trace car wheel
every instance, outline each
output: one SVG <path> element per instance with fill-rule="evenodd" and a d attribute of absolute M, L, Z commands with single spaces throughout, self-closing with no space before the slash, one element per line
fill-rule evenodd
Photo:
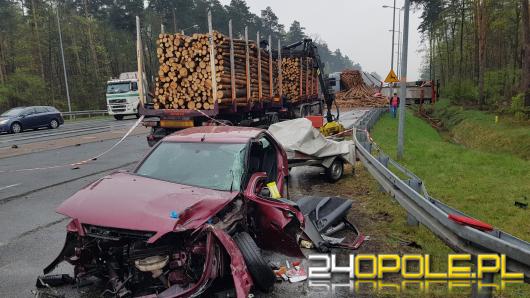
<path fill-rule="evenodd" d="M 51 129 L 55 129 L 59 127 L 59 123 L 56 119 L 52 119 L 49 124 L 49 126 Z"/>
<path fill-rule="evenodd" d="M 273 271 L 263 257 L 260 250 L 255 242 L 249 234 L 245 232 L 242 232 L 235 235 L 233 238 L 241 252 L 245 261 L 248 270 L 252 278 L 255 287 L 261 291 L 266 292 L 270 292 L 273 288 L 276 279 Z"/>
<path fill-rule="evenodd" d="M 343 161 L 339 158 L 335 158 L 335 159 L 329 168 L 326 169 L 326 174 L 329 181 L 333 183 L 336 182 L 342 178 L 344 168 Z"/>
<path fill-rule="evenodd" d="M 124 116 L 122 115 L 114 115 L 114 118 L 117 120 L 123 120 Z"/>
<path fill-rule="evenodd" d="M 11 125 L 10 129 L 11 133 L 15 133 L 14 134 L 22 132 L 22 127 L 20 123 L 16 122 L 15 122 Z"/>

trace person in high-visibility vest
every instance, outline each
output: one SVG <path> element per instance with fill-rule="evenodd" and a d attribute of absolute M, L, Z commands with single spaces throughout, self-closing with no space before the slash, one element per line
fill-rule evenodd
<path fill-rule="evenodd" d="M 397 95 L 397 93 L 394 93 L 393 97 L 390 98 L 390 103 L 389 101 L 391 113 L 393 118 L 396 118 L 397 110 L 398 107 L 400 102 L 400 98 Z"/>

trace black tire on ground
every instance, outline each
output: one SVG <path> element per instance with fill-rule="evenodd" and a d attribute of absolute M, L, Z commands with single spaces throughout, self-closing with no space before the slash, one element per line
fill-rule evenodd
<path fill-rule="evenodd" d="M 329 168 L 326 168 L 326 173 L 327 177 L 330 182 L 334 183 L 341 179 L 342 175 L 343 175 L 344 167 L 343 161 L 339 158 L 335 158 L 335 159 Z"/>
<path fill-rule="evenodd" d="M 10 128 L 10 132 L 14 134 L 19 133 L 23 131 L 23 129 L 20 123 L 16 122 L 12 123 Z"/>
<path fill-rule="evenodd" d="M 250 235 L 244 231 L 235 235 L 233 238 L 240 250 L 243 256 L 249 272 L 256 288 L 264 292 L 270 292 L 273 288 L 276 279 L 273 271 L 263 257 L 260 250 Z"/>
<path fill-rule="evenodd" d="M 114 118 L 117 120 L 123 120 L 124 116 L 122 115 L 114 115 Z"/>
<path fill-rule="evenodd" d="M 52 119 L 49 124 L 49 128 L 54 129 L 58 128 L 59 127 L 59 123 L 56 119 Z"/>

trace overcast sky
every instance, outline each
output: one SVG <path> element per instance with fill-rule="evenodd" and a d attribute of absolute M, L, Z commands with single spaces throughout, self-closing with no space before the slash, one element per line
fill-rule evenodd
<path fill-rule="evenodd" d="M 260 11 L 269 5 L 279 18 L 280 22 L 288 29 L 293 20 L 299 20 L 309 36 L 317 35 L 328 43 L 329 49 L 339 48 L 353 60 L 361 64 L 364 70 L 369 72 L 376 71 L 384 78 L 390 69 L 391 40 L 392 18 L 392 8 L 382 8 L 383 5 L 393 6 L 393 0 L 246 0 L 251 12 L 260 15 Z M 408 81 L 417 80 L 419 76 L 423 53 L 417 51 L 423 47 L 420 43 L 421 37 L 417 30 L 420 21 L 419 16 L 422 12 L 411 10 L 409 35 L 408 68 Z M 396 7 L 403 7 L 404 0 L 396 0 Z M 222 3 L 228 5 L 231 0 L 221 0 Z M 396 10 L 396 31 L 398 30 L 397 15 Z M 395 61 L 394 70 L 397 70 L 397 61 Z M 396 56 L 397 60 L 397 44 L 396 46 Z"/>

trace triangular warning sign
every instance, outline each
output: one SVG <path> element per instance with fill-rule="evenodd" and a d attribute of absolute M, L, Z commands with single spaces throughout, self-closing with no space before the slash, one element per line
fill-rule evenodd
<path fill-rule="evenodd" d="M 389 83 L 399 82 L 399 80 L 397 76 L 393 70 L 392 68 L 389 73 L 385 79 L 384 82 Z"/>

